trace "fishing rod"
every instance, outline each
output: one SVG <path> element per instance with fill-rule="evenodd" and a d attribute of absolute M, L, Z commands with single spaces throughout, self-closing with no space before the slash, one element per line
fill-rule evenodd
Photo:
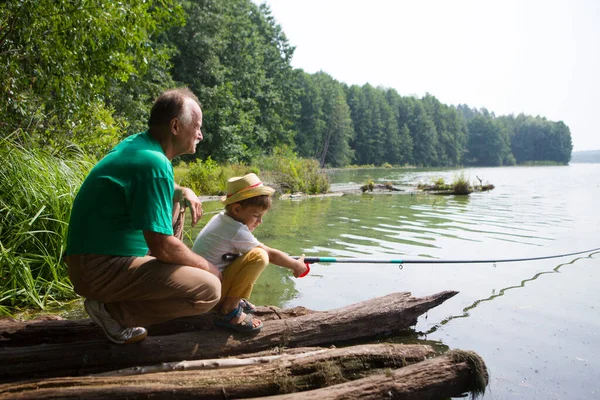
<path fill-rule="evenodd" d="M 422 259 L 417 260 L 403 259 L 388 259 L 366 258 L 345 258 L 323 257 L 305 257 L 304 262 L 308 264 L 319 263 L 368 263 L 391 264 L 458 264 L 481 263 L 494 263 L 533 261 L 538 260 L 558 258 L 595 252 L 600 251 L 600 247 L 592 249 L 576 252 L 548 256 L 524 258 L 504 259 L 467 260 Z M 235 254 L 226 254 L 222 256 L 224 261 L 233 261 L 239 256 Z M 293 256 L 294 259 L 299 259 L 299 256 Z"/>

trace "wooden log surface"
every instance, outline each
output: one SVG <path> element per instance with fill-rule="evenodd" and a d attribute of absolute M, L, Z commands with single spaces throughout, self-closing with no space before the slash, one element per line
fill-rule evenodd
<path fill-rule="evenodd" d="M 355 400 L 363 400 L 389 398 L 406 400 L 439 399 L 446 399 L 452 397 L 462 397 L 465 393 L 470 392 L 473 398 L 484 393 L 489 380 L 489 375 L 484 362 L 476 353 L 458 350 L 452 350 L 445 355 L 411 365 L 407 367 L 372 375 L 358 380 L 330 386 L 315 390 L 265 398 L 269 400 L 331 400 L 336 399 Z"/>
<path fill-rule="evenodd" d="M 149 365 L 172 361 L 212 358 L 259 351 L 275 347 L 316 346 L 389 334 L 406 329 L 416 324 L 418 316 L 457 294 L 455 291 L 445 291 L 432 295 L 419 298 L 412 297 L 410 293 L 395 293 L 334 310 L 304 315 L 299 317 L 266 321 L 261 332 L 254 336 L 245 335 L 222 329 L 194 331 L 162 336 L 149 336 L 144 341 L 131 345 L 115 345 L 103 339 L 65 343 L 56 343 L 17 347 L 9 346 L 0 348 L 0 383 L 42 377 L 74 376 L 128 367 L 134 365 Z"/>
<path fill-rule="evenodd" d="M 266 396 L 295 391 L 304 391 L 361 378 L 374 371 L 379 371 L 383 368 L 398 368 L 421 361 L 435 352 L 427 345 L 372 344 L 344 348 L 322 349 L 321 351 L 283 356 L 274 362 L 267 364 L 221 369 L 163 372 L 130 376 L 96 376 L 53 378 L 0 385 L 0 399 L 16 399 L 23 398 L 36 399 L 59 398 L 63 399 L 72 398 L 92 399 L 97 398 L 191 398 L 214 399 Z"/>
<path fill-rule="evenodd" d="M 25 321 L 19 321 L 7 318 L 0 320 L 0 347 L 28 346 L 46 343 L 65 343 L 86 340 L 99 340 L 104 338 L 102 331 L 95 326 L 91 319 L 67 320 L 54 316 L 45 316 L 40 319 Z M 191 317 L 183 317 L 148 327 L 149 336 L 161 336 L 185 332 L 215 329 L 213 312 L 200 315 Z M 287 309 L 283 309 L 272 306 L 258 306 L 255 314 L 263 321 L 291 318 L 309 314 L 320 313 L 301 306 Z"/>

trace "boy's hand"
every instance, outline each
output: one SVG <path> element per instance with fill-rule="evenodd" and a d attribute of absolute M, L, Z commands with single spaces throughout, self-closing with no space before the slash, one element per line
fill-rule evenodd
<path fill-rule="evenodd" d="M 307 267 L 305 263 L 304 262 L 305 254 L 301 254 L 303 255 L 297 260 L 296 259 L 296 264 L 293 270 L 294 272 L 294 277 L 298 278 L 300 276 L 303 274 L 307 271 Z"/>

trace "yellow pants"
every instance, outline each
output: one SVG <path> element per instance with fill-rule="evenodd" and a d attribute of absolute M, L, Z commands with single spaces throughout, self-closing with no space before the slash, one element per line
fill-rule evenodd
<path fill-rule="evenodd" d="M 267 252 L 261 248 L 257 247 L 239 257 L 224 270 L 221 288 L 221 299 L 228 297 L 236 297 L 249 299 L 255 282 L 269 263 L 269 258 Z"/>

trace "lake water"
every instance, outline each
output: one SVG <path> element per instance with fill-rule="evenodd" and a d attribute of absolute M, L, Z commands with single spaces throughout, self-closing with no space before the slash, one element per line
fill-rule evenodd
<path fill-rule="evenodd" d="M 313 264 L 310 275 L 301 279 L 290 278 L 289 270 L 270 265 L 257 283 L 251 299 L 258 304 L 270 304 L 285 307 L 300 305 L 317 310 L 333 309 L 394 292 L 408 291 L 419 297 L 445 290 L 458 290 L 459 294 L 421 317 L 412 336 L 393 339 L 399 341 L 427 340 L 439 349 L 474 350 L 485 360 L 492 377 L 484 399 L 600 399 L 600 256 L 598 252 L 537 261 L 475 264 L 406 264 L 402 267 L 390 264 Z M 453 170 L 378 169 L 337 171 L 332 174 L 333 190 L 372 178 L 377 183 L 392 182 L 404 189 L 442 177 L 449 183 L 462 172 L 467 180 L 493 183 L 496 188 L 490 192 L 448 197 L 420 194 L 358 194 L 335 197 L 277 200 L 255 233 L 261 242 L 294 255 L 371 258 L 488 260 L 539 257 L 570 253 L 600 247 L 600 164 L 574 164 L 569 166 L 484 168 Z M 208 211 L 220 209 L 218 202 L 206 202 L 204 208 Z M 208 215 L 193 231 L 192 236 L 209 220 Z"/>

